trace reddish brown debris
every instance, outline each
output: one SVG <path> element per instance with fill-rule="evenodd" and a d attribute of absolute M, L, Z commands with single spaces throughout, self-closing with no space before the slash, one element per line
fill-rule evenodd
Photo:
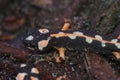
<path fill-rule="evenodd" d="M 33 0 L 33 5 L 44 8 L 48 5 L 52 5 L 53 1 L 54 0 Z"/>
<path fill-rule="evenodd" d="M 0 31 L 0 35 L 1 37 L 3 33 L 1 29 Z"/>
<path fill-rule="evenodd" d="M 13 40 L 15 36 L 13 35 L 9 35 L 11 34 L 7 35 L 2 35 L 0 36 L 0 40 L 4 41 L 9 40 Z"/>
<path fill-rule="evenodd" d="M 24 61 L 27 53 L 22 50 L 12 47 L 5 43 L 1 42 L 0 43 L 0 54 L 5 54 L 10 55 L 14 57 L 18 60 Z"/>
<path fill-rule="evenodd" d="M 118 74 L 116 74 L 115 70 L 113 70 L 109 63 L 103 58 L 102 57 L 95 54 L 90 54 L 92 53 L 88 54 L 89 59 L 90 63 L 90 69 L 88 69 L 92 72 L 90 72 L 90 76 L 94 75 L 93 76 L 97 79 L 95 80 L 110 80 L 108 79 L 113 80 L 120 80 L 120 78 Z"/>
<path fill-rule="evenodd" d="M 3 21 L 3 28 L 7 31 L 16 31 L 16 30 L 20 28 L 18 27 L 21 27 L 24 23 L 25 22 L 24 18 L 19 18 L 15 16 L 8 16 L 10 17 L 6 17 Z"/>

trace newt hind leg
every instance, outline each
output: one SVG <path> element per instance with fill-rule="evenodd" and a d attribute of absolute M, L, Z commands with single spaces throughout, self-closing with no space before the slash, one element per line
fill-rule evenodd
<path fill-rule="evenodd" d="M 120 58 L 120 52 L 113 52 L 113 54 L 118 61 Z"/>
<path fill-rule="evenodd" d="M 110 58 L 109 61 L 110 59 L 110 64 L 113 68 L 115 71 L 120 72 L 120 52 L 112 52 L 113 54 L 113 56 L 108 58 Z M 112 55 L 112 54 L 111 53 L 111 55 Z M 110 55 L 109 54 L 109 56 L 110 56 Z"/>
<path fill-rule="evenodd" d="M 111 54 L 103 54 L 102 56 L 107 60 L 109 64 L 113 69 L 114 70 L 118 72 L 119 74 L 120 72 L 120 52 L 111 52 L 113 53 L 109 52 Z"/>

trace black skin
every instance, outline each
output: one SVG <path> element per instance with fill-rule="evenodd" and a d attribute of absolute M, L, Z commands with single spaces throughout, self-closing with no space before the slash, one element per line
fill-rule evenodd
<path fill-rule="evenodd" d="M 67 37 L 65 38 L 66 37 L 56 38 L 55 37 L 51 39 L 48 46 L 46 46 L 48 47 L 43 49 L 46 51 L 48 51 L 46 50 L 50 51 L 52 47 L 54 49 L 53 47 L 59 47 L 57 48 L 61 47 L 65 48 L 69 50 L 80 50 L 80 51 L 87 48 L 88 49 L 95 51 L 104 57 L 109 61 L 111 61 L 115 64 L 110 64 L 114 67 L 116 67 L 120 65 L 120 62 L 117 60 L 116 59 L 112 53 L 112 52 L 117 51 L 119 51 L 119 49 L 117 49 L 114 45 L 106 44 L 108 47 L 104 48 L 103 49 L 100 45 L 102 44 L 99 42 L 95 41 L 91 44 L 86 43 L 84 38 L 76 38 L 76 40 L 71 40 L 71 39 Z M 38 29 L 33 29 L 27 33 L 23 40 L 23 44 L 27 47 L 31 47 L 37 50 L 38 50 L 38 48 L 37 43 L 41 40 L 47 40 L 47 39 L 50 35 L 52 33 L 56 33 L 61 32 L 60 30 L 53 32 L 50 30 L 49 30 L 50 32 L 46 34 L 40 34 L 42 33 L 38 32 Z M 115 32 L 114 30 L 113 34 L 110 35 L 102 36 L 103 39 L 108 40 L 108 41 L 117 37 L 118 36 L 118 32 Z M 88 30 L 89 31 L 85 30 L 78 30 L 82 32 L 86 35 L 93 37 L 97 34 L 99 35 L 98 33 Z M 30 35 L 32 35 L 36 38 L 34 40 L 30 41 L 26 41 L 25 38 Z M 69 30 L 67 31 L 62 31 L 62 32 L 64 32 L 72 33 L 74 31 Z M 82 44 L 83 45 L 78 45 L 78 44 Z"/>
<path fill-rule="evenodd" d="M 81 37 L 77 37 L 76 39 L 71 39 L 68 37 L 63 37 L 55 38 L 57 37 L 52 37 L 50 41 L 49 42 L 48 46 L 43 49 L 44 50 L 48 49 L 52 47 L 58 47 L 58 48 L 60 47 L 72 50 L 72 49 L 74 50 L 78 50 L 87 49 L 89 48 L 94 50 L 98 52 L 103 52 L 107 51 L 107 50 L 111 52 L 120 51 L 120 49 L 117 48 L 114 44 L 110 44 L 106 43 L 106 47 L 103 48 L 101 45 L 101 42 L 97 41 L 94 40 L 91 44 L 90 42 L 90 44 L 85 41 L 85 38 Z M 23 41 L 23 42 L 26 47 L 30 47 L 35 49 L 38 50 L 38 42 L 42 40 L 47 40 L 48 38 L 49 36 L 50 38 L 50 34 L 54 34 L 54 33 L 56 34 L 60 32 L 69 33 L 73 33 L 75 30 L 62 31 L 51 32 L 49 29 L 50 32 L 45 34 L 40 33 L 38 30 L 39 29 L 34 29 L 30 31 L 26 34 L 26 35 Z M 83 32 L 84 34 L 85 35 L 93 37 L 97 34 L 99 35 L 98 33 L 88 30 L 76 30 L 77 31 Z M 30 36 L 30 35 L 34 36 L 34 39 L 30 41 L 26 40 L 25 41 L 26 37 Z M 111 37 L 101 35 L 103 39 L 103 40 L 107 40 L 110 41 L 111 39 Z M 113 37 L 112 38 L 113 40 Z"/>

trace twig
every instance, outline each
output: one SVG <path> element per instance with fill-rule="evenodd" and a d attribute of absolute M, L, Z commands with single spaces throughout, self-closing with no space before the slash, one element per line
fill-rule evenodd
<path fill-rule="evenodd" d="M 90 68 L 91 68 L 89 59 L 87 54 L 85 54 L 84 61 L 86 69 L 90 79 L 88 80 L 92 80 L 92 76 L 91 73 L 92 73 Z"/>
<path fill-rule="evenodd" d="M 82 0 L 74 0 L 73 4 L 66 10 L 65 9 L 64 15 L 62 15 L 60 16 L 58 21 L 56 23 L 55 21 L 55 25 L 54 23 L 52 28 L 53 30 L 57 29 L 57 26 L 64 22 L 65 17 L 66 18 L 69 19 L 76 14 L 76 13 L 79 8 L 80 2 L 82 2 Z"/>

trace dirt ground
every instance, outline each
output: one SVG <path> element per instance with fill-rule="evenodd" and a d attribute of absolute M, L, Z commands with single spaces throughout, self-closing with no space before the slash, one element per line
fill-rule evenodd
<path fill-rule="evenodd" d="M 112 59 L 111 55 L 101 55 L 94 51 L 88 51 L 90 50 L 84 51 L 75 51 L 77 50 L 71 51 L 67 50 L 65 54 L 66 55 L 66 59 L 64 62 L 60 63 L 56 63 L 54 59 L 50 59 L 53 55 L 53 51 L 48 52 L 44 53 L 39 53 L 35 51 L 30 51 L 24 47 L 23 46 L 21 39 L 25 34 L 27 31 L 33 28 L 49 28 L 52 30 L 56 30 L 61 29 L 64 23 L 64 19 L 68 19 L 71 20 L 71 25 L 70 29 L 75 29 L 83 28 L 87 29 L 94 30 L 102 34 L 109 34 L 113 32 L 115 27 L 119 25 L 120 19 L 119 20 L 120 10 L 120 5 L 119 7 L 120 1 L 118 0 L 4 0 L 0 0 L 0 80 L 15 80 L 16 74 L 16 69 L 19 64 L 23 63 L 30 64 L 34 64 L 38 66 L 41 72 L 41 80 L 120 80 L 120 70 L 119 59 L 118 62 L 113 60 Z"/>

